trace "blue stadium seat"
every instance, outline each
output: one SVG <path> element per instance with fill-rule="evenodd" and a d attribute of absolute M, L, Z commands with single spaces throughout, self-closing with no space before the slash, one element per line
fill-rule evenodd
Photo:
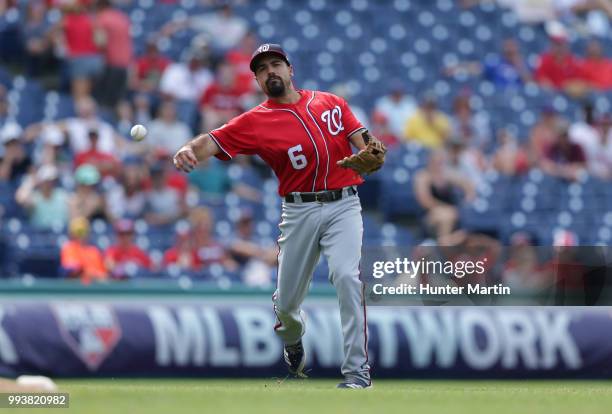
<path fill-rule="evenodd" d="M 412 179 L 410 172 L 404 168 L 397 168 L 395 169 L 385 169 L 381 170 L 381 174 L 380 206 L 383 212 L 386 221 L 393 221 L 403 216 L 413 216 L 422 214 L 422 209 L 418 204 L 414 195 Z"/>
<path fill-rule="evenodd" d="M 10 89 L 10 88 L 12 84 L 12 78 L 8 71 L 7 71 L 2 67 L 0 67 L 0 85 L 3 85 L 5 89 Z"/>

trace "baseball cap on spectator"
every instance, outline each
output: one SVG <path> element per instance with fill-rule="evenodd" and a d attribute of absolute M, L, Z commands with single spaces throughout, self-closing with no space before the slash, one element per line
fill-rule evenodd
<path fill-rule="evenodd" d="M 558 247 L 571 247 L 578 246 L 578 239 L 575 233 L 568 230 L 558 230 L 554 232 L 553 239 L 553 246 Z"/>
<path fill-rule="evenodd" d="M 186 56 L 188 62 L 194 61 L 198 62 L 203 63 L 207 62 L 210 58 L 210 52 L 208 35 L 202 34 L 193 38 L 190 45 Z"/>
<path fill-rule="evenodd" d="M 175 234 L 177 239 L 179 240 L 183 240 L 189 238 L 191 235 L 191 229 L 189 223 L 183 220 L 178 222 L 175 227 Z"/>
<path fill-rule="evenodd" d="M 76 170 L 75 174 L 75 178 L 77 183 L 88 186 L 97 184 L 100 180 L 101 176 L 97 168 L 90 164 L 83 164 Z"/>
<path fill-rule="evenodd" d="M 374 111 L 372 115 L 372 123 L 378 125 L 387 125 L 388 123 L 388 118 L 385 114 L 380 111 Z"/>
<path fill-rule="evenodd" d="M 62 132 L 57 126 L 53 125 L 45 125 L 41 133 L 41 138 L 43 143 L 54 146 L 60 146 L 64 144 L 65 138 Z"/>
<path fill-rule="evenodd" d="M 134 231 L 134 225 L 132 221 L 128 219 L 119 219 L 115 224 L 115 231 L 119 234 L 133 233 Z"/>
<path fill-rule="evenodd" d="M 557 21 L 551 21 L 546 24 L 545 28 L 546 32 L 552 41 L 562 43 L 567 41 L 568 37 L 568 33 L 566 28 L 561 22 Z"/>
<path fill-rule="evenodd" d="M 22 135 L 23 131 L 20 125 L 14 122 L 8 122 L 2 128 L 0 132 L 0 141 L 5 145 L 13 141 L 20 140 Z"/>
<path fill-rule="evenodd" d="M 287 64 L 287 65 L 291 66 L 289 59 L 287 54 L 282 47 L 278 44 L 265 43 L 259 46 L 252 54 L 249 67 L 250 67 L 251 71 L 255 73 L 256 64 L 258 59 L 266 55 L 272 54 L 278 56 L 284 60 Z"/>
<path fill-rule="evenodd" d="M 86 218 L 82 217 L 76 217 L 70 221 L 69 226 L 69 232 L 70 236 L 78 238 L 86 238 L 89 233 L 90 225 L 89 227 L 89 222 Z"/>
<path fill-rule="evenodd" d="M 534 237 L 528 232 L 524 231 L 521 231 L 513 233 L 510 239 L 510 245 L 513 246 L 523 246 L 534 245 Z"/>
<path fill-rule="evenodd" d="M 46 164 L 40 167 L 36 173 L 36 178 L 39 182 L 52 181 L 56 180 L 59 176 L 57 168 L 53 165 Z"/>
<path fill-rule="evenodd" d="M 206 33 L 201 33 L 193 37 L 190 44 L 190 48 L 193 52 L 198 50 L 203 51 L 207 51 L 207 53 L 210 46 L 210 36 Z"/>

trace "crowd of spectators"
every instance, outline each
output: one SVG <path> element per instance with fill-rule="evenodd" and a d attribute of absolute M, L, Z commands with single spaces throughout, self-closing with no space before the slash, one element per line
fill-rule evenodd
<path fill-rule="evenodd" d="M 275 245 L 269 246 L 254 236 L 252 213 L 243 211 L 230 240 L 217 241 L 213 233 L 213 211 L 202 205 L 219 206 L 228 192 L 256 203 L 262 203 L 262 190 L 230 178 L 227 166 L 214 159 L 202 165 L 188 177 L 174 170 L 170 156 L 200 129 L 212 130 L 260 101 L 248 63 L 258 40 L 248 29 L 246 21 L 234 15 L 230 5 L 224 5 L 211 12 L 174 21 L 151 33 L 141 54 L 134 53 L 129 16 L 106 0 L 35 1 L 24 3 L 9 1 L 1 2 L 4 11 L 17 13 L 15 29 L 2 31 L 0 60 L 30 77 L 41 80 L 52 87 L 67 90 L 74 100 L 74 116 L 56 121 L 31 124 L 23 128 L 8 117 L 6 90 L 0 86 L 0 183 L 14 190 L 15 199 L 35 231 L 67 230 L 70 239 L 61 248 L 61 270 L 64 275 L 90 281 L 95 279 L 124 278 L 138 270 L 159 271 L 172 268 L 195 272 L 216 263 L 228 270 L 243 273 L 247 284 L 270 284 L 277 253 Z M 156 259 L 135 244 L 134 223 L 142 219 L 150 228 L 168 229 L 167 239 L 175 239 L 175 244 Z M 160 52 L 160 41 L 189 27 L 199 33 L 179 60 L 174 61 Z M 90 225 L 99 219 L 111 225 L 116 243 L 104 249 L 90 243 Z M 136 123 L 145 124 L 149 132 L 146 141 L 137 143 L 130 139 L 129 130 Z M 244 175 L 259 175 L 246 157 L 235 163 Z M 210 36 L 209 30 L 218 32 L 222 29 L 225 36 Z M 191 111 L 192 117 L 179 117 L 179 110 L 182 115 Z"/>
<path fill-rule="evenodd" d="M 573 97 L 580 98 L 593 91 L 607 91 L 612 90 L 612 57 L 603 55 L 601 42 L 594 37 L 585 44 L 582 56 L 577 55 L 570 49 L 567 28 L 554 21 L 549 32 L 549 48 L 539 54 L 535 67 L 531 68 L 521 53 L 517 42 L 513 39 L 506 39 L 501 46 L 501 52 L 490 56 L 483 62 L 460 62 L 446 67 L 444 71 L 447 76 L 455 76 L 459 75 L 478 76 L 491 82 L 498 87 L 505 88 L 511 88 L 534 82 L 543 88 L 555 91 L 562 91 Z"/>
<path fill-rule="evenodd" d="M 14 188 L 16 202 L 23 207 L 32 226 L 43 231 L 67 227 L 71 239 L 61 251 L 62 270 L 66 276 L 93 279 L 124 278 L 136 267 L 153 271 L 175 267 L 196 272 L 214 262 L 231 271 L 243 270 L 247 284 L 269 284 L 276 259 L 276 247 L 264 245 L 253 234 L 253 216 L 247 212 L 238 219 L 230 240 L 215 240 L 212 210 L 188 202 L 194 193 L 203 204 L 218 205 L 228 191 L 249 202 L 262 203 L 262 190 L 231 178 L 227 166 L 212 158 L 186 177 L 174 170 L 169 157 L 198 131 L 213 129 L 265 99 L 257 89 L 247 63 L 258 40 L 246 21 L 235 15 L 227 4 L 211 12 L 173 21 L 149 35 L 143 53 L 136 53 L 130 36 L 130 18 L 108 0 L 74 0 L 28 2 L 11 48 L 3 37 L 0 59 L 19 64 L 28 77 L 58 77 L 51 83 L 72 93 L 76 115 L 56 121 L 32 124 L 23 129 L 7 117 L 7 91 L 0 87 L 0 181 Z M 427 166 L 417 173 L 411 189 L 423 210 L 428 234 L 439 241 L 448 239 L 459 228 L 458 207 L 472 201 L 484 175 L 491 170 L 510 176 L 524 174 L 534 167 L 570 182 L 587 173 L 603 180 L 612 180 L 612 118 L 609 113 L 598 113 L 586 99 L 581 120 L 566 119 L 551 107 L 544 107 L 528 136 L 517 136 L 508 129 L 494 130 L 486 114 L 473 108 L 474 97 L 468 89 L 454 96 L 451 111 L 445 111 L 433 91 L 416 96 L 402 79 L 390 80 L 388 93 L 378 99 L 369 115 L 359 108 L 354 108 L 361 120 L 394 151 L 400 145 L 414 145 L 428 149 L 430 155 Z M 571 54 L 566 28 L 552 25 L 549 51 L 543 51 L 535 68 L 527 64 L 515 39 L 504 40 L 498 53 L 483 62 L 462 62 L 444 69 L 443 77 L 466 74 L 485 78 L 503 89 L 534 82 L 545 88 L 561 90 L 579 99 L 588 90 L 612 90 L 612 60 L 604 55 L 596 38 L 587 43 L 584 58 Z M 151 227 L 164 228 L 182 220 L 186 224 L 175 229 L 175 244 L 159 258 L 152 258 L 134 243 L 134 221 L 143 220 Z M 188 29 L 198 32 L 181 58 L 176 62 L 160 51 L 160 41 Z M 111 224 L 117 243 L 104 250 L 88 242 L 89 225 L 97 219 Z M 247 176 L 270 174 L 253 159 L 238 157 L 232 163 Z M 136 143 L 129 138 L 130 127 L 139 122 L 150 130 L 146 141 Z M 222 30 L 223 36 L 209 35 Z"/>

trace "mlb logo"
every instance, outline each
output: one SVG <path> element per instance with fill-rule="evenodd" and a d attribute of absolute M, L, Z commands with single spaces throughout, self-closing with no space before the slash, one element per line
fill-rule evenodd
<path fill-rule="evenodd" d="M 86 365 L 90 371 L 95 371 L 113 350 L 121 337 L 121 329 L 114 312 L 110 307 L 103 305 L 93 305 L 71 304 L 62 303 L 53 306 L 53 311 L 56 317 L 59 329 L 65 341 L 75 353 Z"/>

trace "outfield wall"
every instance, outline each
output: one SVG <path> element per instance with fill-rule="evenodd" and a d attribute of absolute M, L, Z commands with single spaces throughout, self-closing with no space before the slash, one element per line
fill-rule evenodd
<path fill-rule="evenodd" d="M 28 373 L 41 373 L 55 377 L 83 377 L 96 376 L 119 377 L 151 376 L 254 377 L 283 377 L 286 372 L 281 358 L 282 346 L 273 333 L 274 315 L 268 299 L 248 298 L 215 297 L 126 300 L 92 298 L 47 300 L 39 299 L 3 300 L 0 304 L 0 376 L 13 376 Z M 371 307 L 368 313 L 371 363 L 375 377 L 416 378 L 612 378 L 612 309 L 595 308 Z M 312 377 L 337 377 L 342 357 L 341 332 L 337 307 L 332 298 L 315 298 L 306 305 L 307 325 L 305 342 Z"/>

